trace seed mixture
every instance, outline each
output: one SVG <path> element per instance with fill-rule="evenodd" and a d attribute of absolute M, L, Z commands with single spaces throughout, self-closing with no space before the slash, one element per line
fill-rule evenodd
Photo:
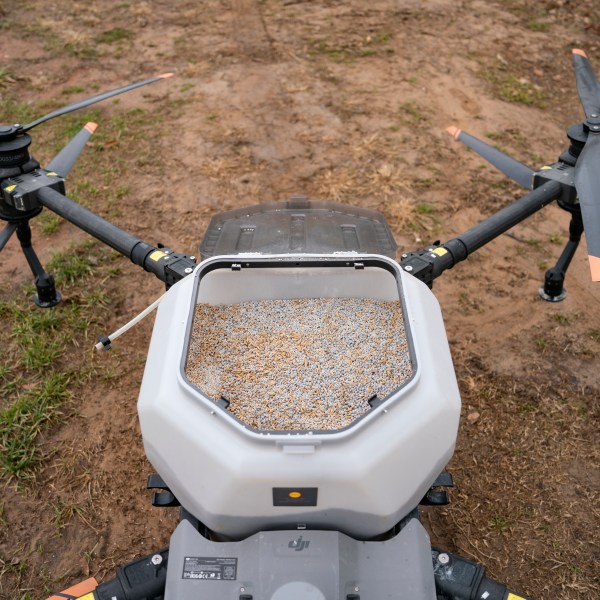
<path fill-rule="evenodd" d="M 223 397 L 229 401 L 228 410 L 247 425 L 259 430 L 332 430 L 345 427 L 370 409 L 368 401 L 375 394 L 382 399 L 399 387 L 411 376 L 412 371 L 400 303 L 360 298 L 321 298 L 317 299 L 284 299 L 246 302 L 230 305 L 197 304 L 186 367 L 187 378 L 215 401 Z"/>

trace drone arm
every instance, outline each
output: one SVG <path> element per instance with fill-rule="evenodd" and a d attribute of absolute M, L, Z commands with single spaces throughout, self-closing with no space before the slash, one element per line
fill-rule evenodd
<path fill-rule="evenodd" d="M 443 245 L 453 257 L 452 264 L 445 268 L 448 268 L 465 258 L 470 254 L 477 250 L 559 197 L 562 191 L 562 187 L 560 183 L 553 181 L 537 188 L 468 230 Z"/>
<path fill-rule="evenodd" d="M 37 199 L 44 206 L 74 224 L 94 237 L 127 257 L 135 264 L 153 273 L 168 286 L 189 273 L 194 265 L 193 260 L 155 247 L 126 232 L 55 190 L 48 187 L 44 187 L 37 191 Z"/>
<path fill-rule="evenodd" d="M 562 185 L 555 181 L 549 181 L 514 202 L 458 236 L 439 246 L 428 247 L 424 250 L 403 255 L 400 263 L 403 269 L 429 285 L 446 270 L 465 259 L 472 253 L 536 212 L 560 196 L 562 192 Z"/>

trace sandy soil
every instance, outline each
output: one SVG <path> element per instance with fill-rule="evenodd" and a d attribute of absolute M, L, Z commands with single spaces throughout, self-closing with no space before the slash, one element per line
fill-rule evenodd
<path fill-rule="evenodd" d="M 100 124 L 121 116 L 131 120 L 123 136 L 103 141 L 101 161 L 83 158 L 70 180 L 79 182 L 78 198 L 86 198 L 84 183 L 102 182 L 93 207 L 139 237 L 193 253 L 211 216 L 220 210 L 287 197 L 295 192 L 383 210 L 403 251 L 455 235 L 523 193 L 443 132 L 453 124 L 493 143 L 534 168 L 555 160 L 567 144 L 563 128 L 582 119 L 571 70 L 570 48 L 583 46 L 600 73 L 600 10 L 594 0 L 495 1 L 315 0 L 96 1 L 91 5 L 33 0 L 0 7 L 0 93 L 3 102 L 32 103 L 37 114 L 97 92 L 170 70 L 177 77 L 102 104 L 95 116 Z M 489 574 L 525 594 L 544 599 L 592 597 L 599 587 L 598 508 L 600 481 L 597 427 L 600 391 L 600 288 L 590 282 L 584 243 L 575 257 L 567 278 L 568 300 L 559 304 L 543 303 L 537 294 L 545 269 L 554 263 L 567 237 L 568 215 L 552 205 L 443 276 L 433 287 L 443 308 L 464 404 L 456 456 L 448 467 L 457 482 L 449 508 L 426 510 L 424 519 L 435 544 L 486 564 Z M 92 574 L 100 580 L 110 577 L 116 565 L 166 545 L 178 515 L 151 507 L 144 479 L 153 469 L 144 458 L 135 405 L 152 323 L 146 321 L 116 344 L 112 356 L 97 356 L 79 347 L 97 371 L 75 389 L 77 397 L 63 423 L 43 432 L 44 465 L 28 481 L 5 480 L 0 505 L 0 598 L 40 598 Z M 106 282 L 96 277 L 87 284 L 104 286 L 112 301 L 102 334 L 118 327 L 161 294 L 161 284 L 122 260 L 120 275 Z M 2 298 L 24 296 L 20 286 L 31 278 L 14 239 L 1 254 Z M 35 231 L 41 259 L 85 236 L 66 223 L 50 236 Z M 39 132 L 31 151 L 43 164 L 55 153 Z M 128 188 L 118 200 L 106 200 L 114 184 Z M 144 109 L 144 119 L 131 117 L 136 107 Z"/>

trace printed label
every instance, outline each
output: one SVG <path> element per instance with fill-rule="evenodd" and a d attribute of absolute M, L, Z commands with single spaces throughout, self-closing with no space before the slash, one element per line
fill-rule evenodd
<path fill-rule="evenodd" d="M 237 558 L 213 557 L 185 557 L 182 578 L 187 579 L 211 580 L 220 581 L 218 580 L 229 581 L 236 580 L 237 572 Z"/>

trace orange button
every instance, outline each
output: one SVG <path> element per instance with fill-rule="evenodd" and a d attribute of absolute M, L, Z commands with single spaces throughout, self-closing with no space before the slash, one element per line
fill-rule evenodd
<path fill-rule="evenodd" d="M 301 497 L 303 495 L 299 492 L 297 491 L 293 491 L 289 493 L 289 497 L 292 498 L 296 499 Z"/>

